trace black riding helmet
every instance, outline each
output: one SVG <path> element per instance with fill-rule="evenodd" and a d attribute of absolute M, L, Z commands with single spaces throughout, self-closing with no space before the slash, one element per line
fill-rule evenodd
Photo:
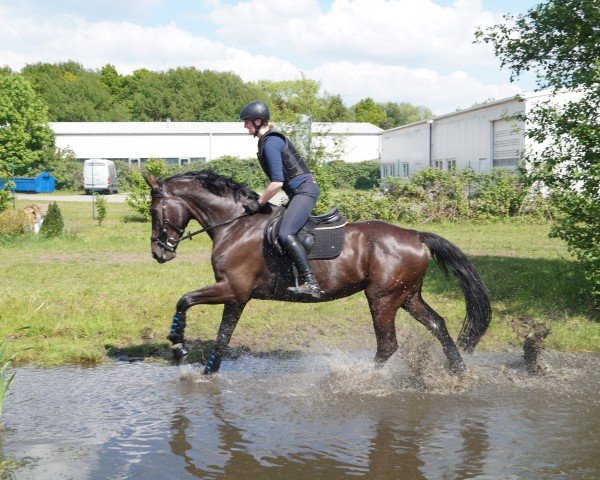
<path fill-rule="evenodd" d="M 270 118 L 269 110 L 267 104 L 261 101 L 255 101 L 247 104 L 243 107 L 240 113 L 240 120 L 252 120 L 259 119 L 264 122 L 268 122 Z"/>

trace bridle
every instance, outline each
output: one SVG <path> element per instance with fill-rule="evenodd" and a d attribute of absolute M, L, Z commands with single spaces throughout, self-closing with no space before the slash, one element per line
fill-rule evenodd
<path fill-rule="evenodd" d="M 157 237 L 151 237 L 151 242 L 155 243 L 158 246 L 174 254 L 181 240 L 191 239 L 197 235 L 231 223 L 243 217 L 250 215 L 250 213 L 245 213 L 234 218 L 220 223 L 185 234 L 185 229 L 173 224 L 168 218 L 166 213 L 165 196 L 162 189 L 153 189 L 152 192 L 153 196 L 161 199 L 162 219 L 162 226 Z M 179 239 L 169 237 L 167 227 L 169 226 L 180 236 Z"/>

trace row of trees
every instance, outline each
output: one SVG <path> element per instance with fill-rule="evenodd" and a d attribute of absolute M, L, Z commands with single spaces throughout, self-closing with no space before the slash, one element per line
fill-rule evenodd
<path fill-rule="evenodd" d="M 48 121 L 163 121 L 168 118 L 174 121 L 237 121 L 240 107 L 256 98 L 267 102 L 272 106 L 274 120 L 282 122 L 297 121 L 298 114 L 309 114 L 313 121 L 333 122 L 338 121 L 370 122 L 382 128 L 390 128 L 429 117 L 433 114 L 428 108 L 403 102 L 376 103 L 369 97 L 348 108 L 339 95 L 322 92 L 320 83 L 303 76 L 298 80 L 246 82 L 232 72 L 200 71 L 192 67 L 176 68 L 164 71 L 137 70 L 130 75 L 120 75 L 113 65 L 107 64 L 98 71 L 87 69 L 77 62 L 70 61 L 53 64 L 38 63 L 25 66 L 20 73 L 31 85 L 48 107 Z M 0 75 L 15 73 L 6 67 L 0 71 Z"/>

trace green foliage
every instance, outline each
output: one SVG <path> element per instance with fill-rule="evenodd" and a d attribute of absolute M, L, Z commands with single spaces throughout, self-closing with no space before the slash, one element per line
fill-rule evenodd
<path fill-rule="evenodd" d="M 422 120 L 433 118 L 433 114 L 429 108 L 422 106 L 415 106 L 407 102 L 402 102 L 398 103 L 394 102 L 385 102 L 387 103 L 380 104 L 386 117 L 379 125 L 382 129 L 390 129 L 395 127 L 412 123 Z"/>
<path fill-rule="evenodd" d="M 22 70 L 23 76 L 29 80 L 38 94 L 42 97 L 48 106 L 48 116 L 51 121 L 126 121 L 131 119 L 126 107 L 115 99 L 110 89 L 103 81 L 104 77 L 97 73 L 86 69 L 77 62 L 70 61 L 56 64 L 38 63 L 27 65 Z"/>
<path fill-rule="evenodd" d="M 369 97 L 360 101 L 352 107 L 357 122 L 366 122 L 378 126 L 382 124 L 386 119 L 386 115 L 381 105 L 377 104 L 373 99 Z"/>
<path fill-rule="evenodd" d="M 4 171 L 0 167 L 0 185 L 4 185 L 0 189 L 0 213 L 6 210 L 9 206 L 12 195 L 12 193 L 10 189 L 14 187 L 14 183 L 10 179 L 11 177 L 8 172 Z"/>
<path fill-rule="evenodd" d="M 233 156 L 223 156 L 208 163 L 205 168 L 213 171 L 218 174 L 232 179 L 237 182 L 241 183 L 255 190 L 260 191 L 264 189 L 268 182 L 268 179 L 262 170 L 257 160 L 253 159 L 243 159 Z"/>
<path fill-rule="evenodd" d="M 98 225 L 101 226 L 103 221 L 106 217 L 108 209 L 106 199 L 97 194 L 94 194 L 94 198 L 96 213 L 96 218 L 98 221 Z"/>
<path fill-rule="evenodd" d="M 591 296 L 600 304 L 600 242 L 597 235 L 600 230 L 600 174 L 598 113 L 600 108 L 600 10 L 596 0 L 549 0 L 536 6 L 523 15 L 505 15 L 503 23 L 476 32 L 476 41 L 492 44 L 502 64 L 510 69 L 514 78 L 527 71 L 536 71 L 539 88 L 550 88 L 556 98 L 566 88 L 578 93 L 565 102 L 543 102 L 529 111 L 527 117 L 530 127 L 526 134 L 544 148 L 540 151 L 527 153 L 527 174 L 531 183 L 545 186 L 550 192 L 551 203 L 559 213 L 554 219 L 552 234 L 564 240 L 581 263 L 592 285 Z"/>
<path fill-rule="evenodd" d="M 7 351 L 8 345 L 5 343 L 0 344 L 0 345 L 0 416 L 1 418 L 3 407 L 4 401 L 15 375 L 15 371 L 9 374 L 7 370 L 10 366 L 16 354 L 8 355 Z"/>
<path fill-rule="evenodd" d="M 150 206 L 151 200 L 150 193 L 150 189 L 144 178 L 144 174 L 149 174 L 159 178 L 167 177 L 170 173 L 169 168 L 164 160 L 152 158 L 148 160 L 147 164 L 140 170 L 132 170 L 130 179 L 131 183 L 130 188 L 130 192 L 126 199 L 126 202 L 132 210 L 148 221 L 151 217 L 150 212 Z"/>
<path fill-rule="evenodd" d="M 76 158 L 71 150 L 67 149 L 61 149 L 54 147 L 49 147 L 44 150 L 40 164 L 31 175 L 35 175 L 42 171 L 49 171 L 53 176 L 56 182 L 55 189 L 74 191 L 83 189 L 83 166 Z"/>
<path fill-rule="evenodd" d="M 58 205 L 56 202 L 52 202 L 49 206 L 48 211 L 41 226 L 40 231 L 40 235 L 49 238 L 56 237 L 62 235 L 64 231 L 64 223 L 63 219 L 62 214 Z"/>
<path fill-rule="evenodd" d="M 20 235 L 24 232 L 24 228 L 26 221 L 26 217 L 24 211 L 20 209 L 15 211 L 11 209 L 0 212 L 0 237 L 7 238 L 11 238 Z"/>
<path fill-rule="evenodd" d="M 354 221 L 374 219 L 389 221 L 396 221 L 398 218 L 398 212 L 394 200 L 388 196 L 384 196 L 375 191 L 342 191 L 340 192 L 334 192 L 331 196 L 331 200 L 334 206 L 338 206 L 341 212 L 345 214 L 350 221 Z"/>
<path fill-rule="evenodd" d="M 21 75 L 9 75 L 0 77 L 0 171 L 10 172 L 16 176 L 24 176 L 30 174 L 41 161 L 44 150 L 54 144 L 54 135 L 48 124 L 47 111 L 45 106 L 28 82 Z"/>
<path fill-rule="evenodd" d="M 527 193 L 519 179 L 514 173 L 504 170 L 498 169 L 494 169 L 492 173 L 488 174 L 473 175 L 471 184 L 474 191 L 470 201 L 471 213 L 474 218 L 508 218 L 518 215 Z"/>
<path fill-rule="evenodd" d="M 367 190 L 380 187 L 380 166 L 378 162 L 367 161 L 356 163 L 349 163 L 339 160 L 325 163 L 324 168 L 332 177 L 332 184 L 334 188 L 341 189 L 356 189 Z"/>

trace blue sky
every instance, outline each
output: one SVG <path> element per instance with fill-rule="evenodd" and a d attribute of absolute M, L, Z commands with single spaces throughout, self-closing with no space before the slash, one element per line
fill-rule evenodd
<path fill-rule="evenodd" d="M 294 79 L 304 75 L 320 82 L 324 91 L 341 95 L 347 107 L 368 96 L 380 101 L 404 101 L 429 107 L 438 115 L 492 98 L 500 99 L 535 87 L 530 77 L 511 84 L 508 71 L 501 71 L 490 46 L 472 44 L 474 28 L 498 23 L 504 13 L 523 13 L 538 3 L 530 0 L 253 0 L 103 0 L 99 1 L 59 0 L 0 0 L 0 63 L 19 71 L 25 64 L 74 60 L 93 70 L 111 62 L 123 75 L 140 68 L 162 70 L 183 66 L 235 72 L 246 81 Z"/>

